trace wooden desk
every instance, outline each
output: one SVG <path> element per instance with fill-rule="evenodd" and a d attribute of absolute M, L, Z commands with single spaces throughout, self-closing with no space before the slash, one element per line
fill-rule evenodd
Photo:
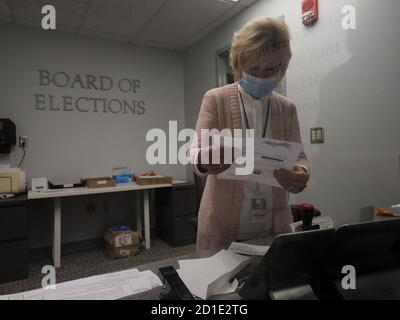
<path fill-rule="evenodd" d="M 63 197 L 67 197 L 87 195 L 107 193 L 129 191 L 137 191 L 136 195 L 137 221 L 137 231 L 145 241 L 145 248 L 150 249 L 150 213 L 149 190 L 159 188 L 172 187 L 172 184 L 149 185 L 143 186 L 139 185 L 134 182 L 128 183 L 118 184 L 114 187 L 94 188 L 83 187 L 67 189 L 55 189 L 42 192 L 36 192 L 28 191 L 28 198 L 29 200 L 49 198 L 53 199 L 54 212 L 52 254 L 54 266 L 59 268 L 61 264 L 61 200 Z M 144 224 L 142 224 L 142 214 L 140 214 L 140 205 L 143 200 L 143 210 Z M 143 235 L 142 225 L 144 228 L 144 238 Z"/>

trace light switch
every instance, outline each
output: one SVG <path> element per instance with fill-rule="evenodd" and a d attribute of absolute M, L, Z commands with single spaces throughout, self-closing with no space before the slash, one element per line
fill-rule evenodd
<path fill-rule="evenodd" d="M 316 134 L 315 130 L 311 130 L 311 142 L 315 142 L 316 140 Z"/>
<path fill-rule="evenodd" d="M 321 127 L 317 127 L 315 128 L 311 128 L 310 131 L 310 142 L 313 143 L 324 143 L 324 129 Z"/>

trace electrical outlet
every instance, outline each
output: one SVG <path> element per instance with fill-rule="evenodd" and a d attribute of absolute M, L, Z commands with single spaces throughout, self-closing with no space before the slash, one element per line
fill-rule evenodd
<path fill-rule="evenodd" d="M 22 148 L 26 148 L 28 144 L 28 137 L 26 136 L 19 136 L 19 147 Z"/>
<path fill-rule="evenodd" d="M 324 143 L 324 129 L 321 127 L 317 127 L 315 128 L 311 128 L 310 131 L 310 142 L 313 143 Z"/>

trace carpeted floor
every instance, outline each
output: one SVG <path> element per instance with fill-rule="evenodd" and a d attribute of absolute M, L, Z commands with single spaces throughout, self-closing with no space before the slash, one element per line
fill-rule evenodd
<path fill-rule="evenodd" d="M 137 256 L 119 259 L 114 259 L 110 258 L 104 249 L 93 249 L 76 252 L 63 255 L 61 261 L 61 267 L 57 269 L 56 280 L 58 283 L 95 275 L 113 272 L 126 269 L 133 268 L 139 265 L 176 256 L 187 254 L 195 251 L 195 244 L 178 247 L 172 247 L 161 239 L 155 238 L 152 241 L 151 249 L 147 250 L 143 250 Z M 18 281 L 0 284 L 0 295 L 16 293 L 40 288 L 42 279 L 45 275 L 41 273 L 42 267 L 46 265 L 52 265 L 51 257 L 32 260 L 30 264 L 29 278 Z"/>

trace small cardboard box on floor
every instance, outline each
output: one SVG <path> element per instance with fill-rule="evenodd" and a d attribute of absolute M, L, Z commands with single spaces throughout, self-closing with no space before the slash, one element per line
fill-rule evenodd
<path fill-rule="evenodd" d="M 105 248 L 112 258 L 116 259 L 126 257 L 134 256 L 140 253 L 140 239 L 138 233 L 131 230 L 128 226 L 122 225 L 118 225 L 107 229 L 103 236 Z"/>

